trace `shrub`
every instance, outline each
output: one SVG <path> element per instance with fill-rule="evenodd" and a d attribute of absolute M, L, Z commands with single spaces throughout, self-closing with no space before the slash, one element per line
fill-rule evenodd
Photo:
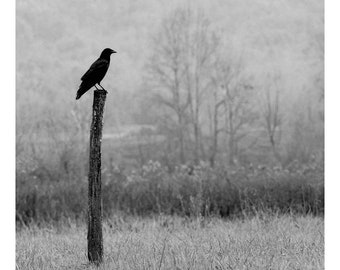
<path fill-rule="evenodd" d="M 286 213 L 313 214 L 318 215 L 324 213 L 324 199 L 323 166 L 316 164 L 296 166 L 286 169 L 261 166 L 255 168 L 251 167 L 225 168 L 226 167 L 212 168 L 205 163 L 195 166 L 178 166 L 171 172 L 158 162 L 150 161 L 140 169 L 127 173 L 116 167 L 109 169 L 104 167 L 102 172 L 103 208 L 104 216 L 108 217 L 117 211 L 143 216 L 153 214 L 172 214 L 198 217 L 203 216 L 215 215 L 223 217 L 255 214 L 259 211 L 270 211 Z M 58 221 L 64 218 L 81 219 L 85 220 L 87 207 L 87 177 L 71 178 L 59 175 L 58 181 L 48 174 L 42 174 L 43 169 L 38 167 L 33 173 L 17 175 L 17 191 L 16 204 L 17 222 L 26 224 L 32 221 Z"/>

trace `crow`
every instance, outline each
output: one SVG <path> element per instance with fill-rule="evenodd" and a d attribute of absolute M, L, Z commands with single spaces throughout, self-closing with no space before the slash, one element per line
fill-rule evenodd
<path fill-rule="evenodd" d="M 76 100 L 77 100 L 86 92 L 92 87 L 95 86 L 97 90 L 99 90 L 96 85 L 97 84 L 103 89 L 100 89 L 106 91 L 100 84 L 100 83 L 104 77 L 109 67 L 110 61 L 110 55 L 117 52 L 109 48 L 105 48 L 102 52 L 99 58 L 92 64 L 87 72 L 81 77 L 81 81 L 82 81 L 77 92 Z"/>

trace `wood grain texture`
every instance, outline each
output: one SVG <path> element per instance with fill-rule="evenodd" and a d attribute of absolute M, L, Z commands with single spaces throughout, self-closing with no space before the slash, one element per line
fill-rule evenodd
<path fill-rule="evenodd" d="M 103 116 L 104 108 L 106 97 L 106 91 L 96 90 L 94 92 L 93 111 L 93 115 L 90 134 L 90 155 L 89 159 L 88 190 L 88 234 L 87 238 L 88 242 L 88 257 L 89 261 L 98 264 L 102 263 L 103 253 L 103 245 L 102 222 L 102 206 L 101 183 L 101 142 L 102 138 Z"/>

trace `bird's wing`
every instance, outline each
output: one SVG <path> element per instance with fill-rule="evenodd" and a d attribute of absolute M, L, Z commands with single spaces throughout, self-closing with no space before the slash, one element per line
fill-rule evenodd
<path fill-rule="evenodd" d="M 82 81 L 87 80 L 85 79 L 89 78 L 93 76 L 96 76 L 97 72 L 102 72 L 103 70 L 107 70 L 110 62 L 105 59 L 99 58 L 91 65 L 89 69 L 81 78 Z"/>

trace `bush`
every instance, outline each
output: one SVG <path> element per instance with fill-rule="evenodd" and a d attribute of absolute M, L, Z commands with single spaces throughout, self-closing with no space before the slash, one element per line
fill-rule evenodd
<path fill-rule="evenodd" d="M 270 168 L 262 166 L 255 168 L 251 167 L 227 168 L 212 168 L 203 163 L 198 166 L 178 166 L 171 173 L 158 162 L 151 161 L 140 169 L 126 175 L 123 170 L 118 168 L 104 169 L 102 174 L 103 184 L 103 211 L 104 217 L 108 217 L 117 211 L 122 211 L 129 214 L 138 215 L 163 214 L 193 216 L 197 217 L 202 216 L 215 215 L 223 217 L 255 214 L 259 211 L 269 211 L 319 215 L 324 213 L 324 200 L 323 167 L 316 164 L 312 164 L 308 166 L 293 166 L 284 170 L 280 168 Z M 17 175 L 18 180 L 16 202 L 16 217 L 19 224 L 28 224 L 32 222 L 57 222 L 63 219 L 80 219 L 85 220 L 87 208 L 87 177 L 71 179 L 65 176 L 56 179 L 54 174 L 42 173 L 48 169 L 36 167 L 33 172 Z M 26 177 L 26 182 L 22 180 Z"/>

